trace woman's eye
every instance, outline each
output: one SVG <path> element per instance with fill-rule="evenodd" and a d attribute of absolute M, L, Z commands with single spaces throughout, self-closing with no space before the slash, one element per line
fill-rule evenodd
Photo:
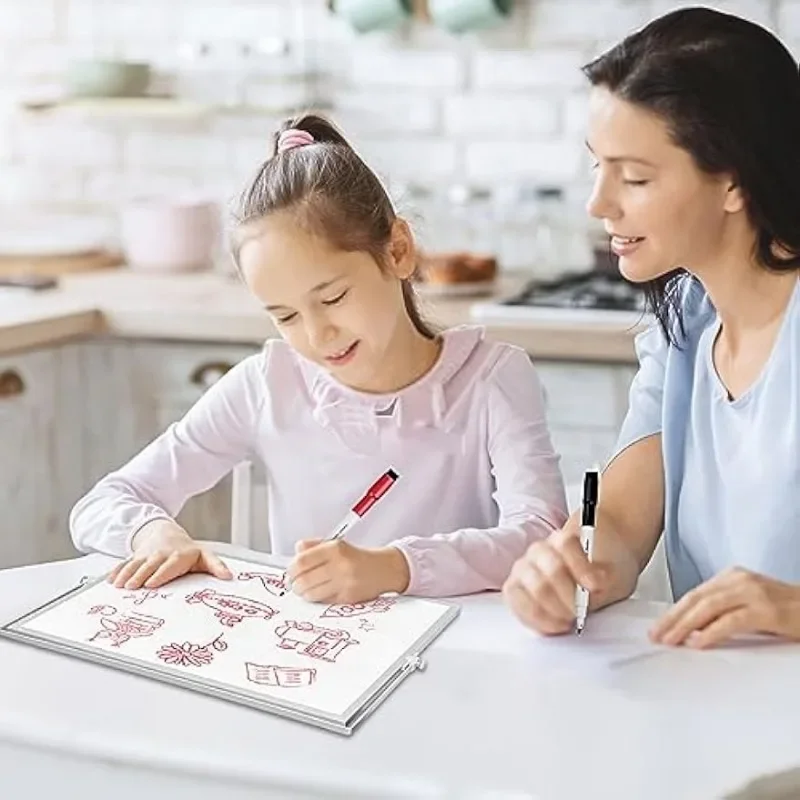
<path fill-rule="evenodd" d="M 338 295 L 322 302 L 326 305 L 334 305 L 342 301 L 347 294 L 349 290 L 345 290 Z"/>
<path fill-rule="evenodd" d="M 639 180 L 627 179 L 623 181 L 626 185 L 633 186 L 644 186 L 650 182 L 647 180 Z"/>
<path fill-rule="evenodd" d="M 297 315 L 298 314 L 294 313 L 275 318 L 278 324 L 284 325 L 289 323 L 295 319 Z"/>

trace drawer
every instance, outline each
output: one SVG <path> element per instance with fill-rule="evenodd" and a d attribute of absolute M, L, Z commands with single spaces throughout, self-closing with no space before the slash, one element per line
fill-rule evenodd
<path fill-rule="evenodd" d="M 597 465 L 602 468 L 613 454 L 617 436 L 617 428 L 582 428 L 551 426 L 551 435 L 554 448 L 561 457 L 560 467 L 566 484 L 573 484 L 580 481 L 585 470 Z"/>
<path fill-rule="evenodd" d="M 619 376 L 616 368 L 609 366 L 540 362 L 535 364 L 544 389 L 548 420 L 554 425 L 589 427 L 615 426 L 619 417 Z"/>

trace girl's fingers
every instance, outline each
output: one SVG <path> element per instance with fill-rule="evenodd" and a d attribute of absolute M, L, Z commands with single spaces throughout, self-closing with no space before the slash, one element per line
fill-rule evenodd
<path fill-rule="evenodd" d="M 144 582 L 145 588 L 157 588 L 186 573 L 189 565 L 179 552 L 174 552 L 166 558 Z"/>
<path fill-rule="evenodd" d="M 222 560 L 215 554 L 209 551 L 203 550 L 201 562 L 204 570 L 215 577 L 224 580 L 230 580 L 233 576 L 230 570 Z"/>
<path fill-rule="evenodd" d="M 129 579 L 133 576 L 140 566 L 144 563 L 145 559 L 138 557 L 134 557 L 120 564 L 113 582 L 116 588 L 123 588 Z"/>
<path fill-rule="evenodd" d="M 335 584 L 331 581 L 326 580 L 322 583 L 317 585 L 310 589 L 301 593 L 304 600 L 317 603 L 331 603 L 336 600 L 337 594 Z"/>
<path fill-rule="evenodd" d="M 134 573 L 124 584 L 124 588 L 129 589 L 136 589 L 142 587 L 146 580 L 154 573 L 167 557 L 164 553 L 156 553 L 151 555 L 141 563 Z"/>
<path fill-rule="evenodd" d="M 320 567 L 315 569 L 304 572 L 300 577 L 292 579 L 291 590 L 296 594 L 301 596 L 305 599 L 318 588 L 330 582 L 330 576 L 328 570 L 323 567 Z"/>
<path fill-rule="evenodd" d="M 119 562 L 109 573 L 106 580 L 113 584 L 117 576 L 120 572 L 130 561 L 126 559 L 126 560 Z"/>

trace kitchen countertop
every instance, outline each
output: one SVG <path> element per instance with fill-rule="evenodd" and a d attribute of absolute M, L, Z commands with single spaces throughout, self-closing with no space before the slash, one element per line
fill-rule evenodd
<path fill-rule="evenodd" d="M 268 316 L 237 278 L 209 272 L 179 275 L 147 275 L 122 268 L 61 277 L 58 288 L 36 292 L 21 290 L 0 290 L 0 354 L 52 345 L 74 338 L 107 335 L 126 338 L 231 343 L 257 343 L 277 334 Z M 486 323 L 488 337 L 522 346 L 535 357 L 542 359 L 634 363 L 633 335 L 636 331 L 616 325 L 545 321 Z M 477 298 L 422 298 L 422 310 L 433 323 L 445 327 L 471 323 L 469 308 Z M 499 282 L 498 295 L 508 294 L 521 283 L 519 278 L 509 277 Z"/>

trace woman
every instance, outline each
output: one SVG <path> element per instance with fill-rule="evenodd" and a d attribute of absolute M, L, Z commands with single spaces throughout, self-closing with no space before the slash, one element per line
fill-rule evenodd
<path fill-rule="evenodd" d="M 629 597 L 663 530 L 675 606 L 652 628 L 651 637 L 659 643 L 709 647 L 741 633 L 764 632 L 800 640 L 800 288 L 800 78 L 795 60 L 773 35 L 753 23 L 706 8 L 677 10 L 652 22 L 583 68 L 592 86 L 587 143 L 595 162 L 595 180 L 588 211 L 603 220 L 624 277 L 645 286 L 659 323 L 636 338 L 640 368 L 630 391 L 630 406 L 615 455 L 603 474 L 592 564 L 579 547 L 577 517 L 542 542 L 536 542 L 516 564 L 503 589 L 507 602 L 523 622 L 545 635 L 571 630 L 576 583 L 590 589 L 592 609 Z"/>

